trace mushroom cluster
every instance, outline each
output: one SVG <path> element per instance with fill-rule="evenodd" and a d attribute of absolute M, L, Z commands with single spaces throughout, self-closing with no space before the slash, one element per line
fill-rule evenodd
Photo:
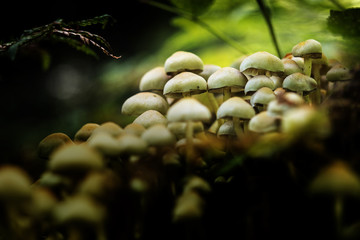
<path fill-rule="evenodd" d="M 167 58 L 163 66 L 157 66 L 145 73 L 140 80 L 139 93 L 128 98 L 122 105 L 122 114 L 132 116 L 133 121 L 122 127 L 114 122 L 84 124 L 72 138 L 63 133 L 52 133 L 41 141 L 38 148 L 39 157 L 46 165 L 43 174 L 32 183 L 26 173 L 13 166 L 3 166 L 0 170 L 0 196 L 2 216 L 1 229 L 6 229 L 0 238 L 9 239 L 47 239 L 151 239 L 207 239 L 211 236 L 227 239 L 234 234 L 243 239 L 261 239 L 269 234 L 286 234 L 297 229 L 288 222 L 290 205 L 287 201 L 298 203 L 296 189 L 313 196 L 323 192 L 334 197 L 336 234 L 343 234 L 344 198 L 348 195 L 358 197 L 360 190 L 360 179 L 344 161 L 337 159 L 334 165 L 330 156 L 324 157 L 324 143 L 333 130 L 325 102 L 338 87 L 344 87 L 352 78 L 351 71 L 338 62 L 330 63 L 322 51 L 320 42 L 311 39 L 298 44 L 282 60 L 267 52 L 259 52 L 243 57 L 241 62 L 228 67 L 206 64 L 193 52 L 179 51 Z M 288 229 L 269 229 L 275 227 L 273 220 Z M 323 170 L 329 166 L 333 169 L 324 176 Z M 320 157 L 326 160 L 311 162 L 311 158 Z M 297 155 L 289 155 L 290 151 L 301 152 Z"/>

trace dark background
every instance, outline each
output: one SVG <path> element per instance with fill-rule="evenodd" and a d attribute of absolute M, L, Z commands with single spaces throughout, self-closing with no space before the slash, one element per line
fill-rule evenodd
<path fill-rule="evenodd" d="M 63 132 L 72 138 L 78 129 L 87 122 L 99 122 L 99 117 L 95 118 L 93 112 L 98 113 L 109 101 L 119 108 L 115 114 L 120 114 L 123 98 L 113 99 L 107 99 L 107 96 L 101 93 L 101 87 L 94 77 L 98 74 L 99 69 L 104 63 L 120 61 L 124 63 L 134 56 L 151 54 L 166 38 L 170 34 L 176 30 L 170 22 L 173 15 L 164 11 L 151 6 L 141 1 L 130 0 L 108 2 L 104 1 L 81 3 L 74 1 L 45 2 L 40 3 L 30 2 L 17 2 L 13 1 L 2 4 L 2 14 L 0 14 L 0 42 L 5 43 L 19 38 L 24 30 L 30 29 L 50 23 L 58 19 L 62 19 L 66 22 L 88 19 L 106 14 L 110 15 L 117 21 L 103 29 L 99 26 L 88 27 L 83 29 L 102 36 L 110 43 L 114 55 L 122 55 L 121 59 L 117 60 L 103 54 L 99 49 L 92 48 L 98 54 L 98 58 L 86 54 L 71 47 L 64 43 L 45 40 L 18 51 L 15 60 L 11 60 L 6 54 L 0 54 L 0 84 L 1 88 L 0 101 L 0 164 L 15 164 L 23 166 L 36 177 L 42 170 L 43 163 L 37 157 L 36 149 L 39 142 L 48 135 L 55 132 Z M 49 79 L 56 78 L 56 74 L 62 74 L 60 69 L 64 66 L 74 68 L 84 81 L 83 91 L 78 92 L 76 98 L 70 99 L 60 99 L 50 94 L 57 87 L 48 83 Z M 42 52 L 47 53 L 51 60 L 49 66 L 45 71 L 42 65 Z M 104 109 L 104 116 L 101 121 L 117 121 L 110 115 Z"/>

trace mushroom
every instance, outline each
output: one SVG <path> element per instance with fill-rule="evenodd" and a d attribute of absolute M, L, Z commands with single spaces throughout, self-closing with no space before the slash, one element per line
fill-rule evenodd
<path fill-rule="evenodd" d="M 344 83 L 348 83 L 352 78 L 352 75 L 349 69 L 340 63 L 336 64 L 332 67 L 330 69 L 326 74 L 326 77 L 327 81 L 333 83 L 333 90 L 340 82 Z"/>
<path fill-rule="evenodd" d="M 74 141 L 75 143 L 79 143 L 86 142 L 87 140 L 95 129 L 100 125 L 96 123 L 86 123 L 77 131 L 74 137 Z"/>
<path fill-rule="evenodd" d="M 167 111 L 169 106 L 165 99 L 159 95 L 155 93 L 147 92 L 141 92 L 134 95 L 129 98 L 123 103 L 122 108 L 121 110 L 122 114 L 136 116 L 136 117 L 148 110 L 156 110 L 165 115 Z"/>
<path fill-rule="evenodd" d="M 198 101 L 192 98 L 187 97 L 180 100 L 170 107 L 168 111 L 167 116 L 169 122 L 186 122 L 187 125 L 186 130 L 187 155 L 187 161 L 191 161 L 192 156 L 193 152 L 192 140 L 193 136 L 193 122 L 200 121 L 209 121 L 211 118 L 211 113 L 209 109 Z"/>
<path fill-rule="evenodd" d="M 131 123 L 125 126 L 124 131 L 127 134 L 132 134 L 137 136 L 141 136 L 142 134 L 146 129 L 143 125 L 142 125 L 134 122 L 132 123 Z M 149 111 L 151 111 L 150 109 Z"/>
<path fill-rule="evenodd" d="M 257 114 L 249 120 L 249 130 L 259 133 L 264 133 L 276 131 L 279 129 L 280 121 L 279 123 L 279 118 L 275 117 L 271 115 L 266 111 L 264 111 Z"/>
<path fill-rule="evenodd" d="M 162 94 L 164 86 L 169 79 L 169 77 L 166 73 L 164 67 L 160 66 L 161 67 L 156 67 L 150 70 L 143 75 L 140 81 L 139 86 L 140 91 L 145 91 L 154 92 L 158 94 Z"/>
<path fill-rule="evenodd" d="M 244 75 L 243 73 L 236 69 L 231 67 L 223 67 L 225 68 L 221 68 L 212 74 L 208 79 L 207 83 L 208 87 L 208 91 L 214 93 L 222 93 L 223 95 L 223 101 L 225 101 L 231 97 L 231 93 L 234 92 L 238 92 L 243 91 L 245 85 L 247 81 L 247 79 Z"/>
<path fill-rule="evenodd" d="M 283 88 L 297 93 L 301 96 L 305 96 L 316 89 L 317 85 L 316 81 L 312 78 L 311 77 L 301 73 L 293 73 L 285 78 L 283 82 Z"/>
<path fill-rule="evenodd" d="M 250 95 L 257 91 L 259 89 L 263 87 L 267 87 L 273 90 L 275 89 L 275 85 L 273 80 L 272 80 L 268 77 L 264 75 L 258 75 L 256 76 L 255 76 L 248 81 L 245 86 L 245 90 L 244 90 L 246 95 Z"/>
<path fill-rule="evenodd" d="M 121 148 L 116 138 L 109 133 L 105 132 L 97 132 L 99 133 L 92 134 L 90 138 L 88 139 L 87 144 L 89 146 L 94 149 L 95 149 L 105 157 L 110 158 L 118 156 L 121 150 Z"/>
<path fill-rule="evenodd" d="M 311 194 L 318 195 L 318 194 L 330 196 L 334 198 L 334 214 L 336 227 L 338 235 L 342 234 L 343 222 L 342 224 L 343 218 L 344 199 L 347 197 L 354 197 L 358 199 L 360 196 L 360 180 L 358 175 L 352 170 L 348 164 L 341 160 L 337 160 L 322 170 L 313 180 L 310 185 L 309 190 Z"/>
<path fill-rule="evenodd" d="M 270 88 L 266 87 L 263 87 L 259 89 L 251 96 L 250 103 L 253 107 L 258 109 L 258 111 L 263 111 L 267 109 L 267 105 L 268 105 L 270 101 L 274 100 L 276 97 L 274 93 Z"/>
<path fill-rule="evenodd" d="M 215 72 L 220 69 L 221 69 L 221 67 L 217 65 L 211 64 L 205 64 L 203 68 L 203 71 L 198 74 L 199 75 L 201 76 L 207 81 L 210 76 Z"/>
<path fill-rule="evenodd" d="M 241 131 L 239 128 L 239 121 L 242 120 L 243 122 L 243 131 L 246 132 L 247 130 L 247 123 L 255 114 L 255 112 L 251 105 L 241 98 L 239 97 L 232 97 L 226 101 L 221 104 L 217 112 L 217 118 L 230 118 L 233 120 L 234 124 L 235 131 L 238 137 L 239 136 L 241 135 Z"/>
<path fill-rule="evenodd" d="M 175 135 L 177 139 L 185 138 L 186 136 L 186 130 L 187 126 L 186 122 L 169 122 L 167 126 L 170 131 Z M 200 121 L 199 121 L 191 123 L 193 124 L 193 132 L 195 136 L 196 134 L 204 131 L 204 126 L 202 122 Z"/>
<path fill-rule="evenodd" d="M 51 154 L 58 148 L 66 144 L 73 144 L 73 142 L 68 135 L 67 135 L 63 133 L 53 133 L 43 138 L 45 139 L 42 139 L 38 146 L 38 155 L 40 158 L 48 160 Z"/>
<path fill-rule="evenodd" d="M 165 70 L 167 74 L 173 76 L 179 73 L 184 72 L 190 72 L 199 73 L 203 71 L 204 65 L 200 57 L 193 53 L 185 51 L 177 51 L 167 58 L 164 65 Z"/>
<path fill-rule="evenodd" d="M 189 72 L 183 72 L 178 74 L 172 78 L 166 83 L 164 87 L 163 94 L 167 97 L 178 98 L 191 96 L 193 94 L 199 94 L 207 91 L 207 87 L 206 80 L 202 77 L 196 74 Z"/>
<path fill-rule="evenodd" d="M 300 106 L 304 103 L 304 99 L 299 95 L 297 93 L 291 92 L 286 92 L 282 94 L 277 96 L 277 99 L 271 101 L 268 105 L 267 111 L 270 115 L 274 116 L 281 117 L 285 114 L 284 113 L 293 108 Z"/>
<path fill-rule="evenodd" d="M 284 65 L 284 75 L 287 76 L 292 74 L 293 73 L 299 72 L 302 73 L 303 71 L 303 70 L 293 59 L 285 58 L 281 60 L 282 61 Z"/>
<path fill-rule="evenodd" d="M 276 56 L 264 51 L 262 52 L 257 52 L 245 58 L 242 62 L 240 66 L 240 71 L 244 73 L 245 74 L 253 76 L 260 75 L 264 75 L 268 76 L 275 75 L 282 75 L 284 71 L 284 66 L 281 60 L 277 57 Z"/>
<path fill-rule="evenodd" d="M 305 75 L 310 76 L 311 75 L 312 59 L 318 59 L 322 57 L 322 48 L 321 43 L 313 39 L 309 39 L 307 40 L 299 43 L 292 48 L 292 55 L 295 57 L 300 57 L 304 58 L 304 73 Z"/>
<path fill-rule="evenodd" d="M 150 127 L 145 131 L 143 133 L 141 137 L 141 138 L 147 142 L 149 146 L 160 147 L 165 146 L 169 146 L 174 145 L 176 141 L 176 137 L 175 136 L 165 125 L 161 124 L 157 124 Z"/>
<path fill-rule="evenodd" d="M 122 134 L 124 130 L 116 123 L 111 121 L 107 121 L 109 122 L 105 122 L 100 125 L 95 129 L 92 131 L 92 135 L 94 135 L 100 132 L 103 132 L 108 134 L 112 136 L 113 137 L 117 137 Z"/>
<path fill-rule="evenodd" d="M 166 125 L 167 124 L 167 120 L 165 116 L 158 111 L 154 110 L 147 110 L 137 117 L 133 122 L 141 125 L 145 127 L 146 128 L 148 128 L 153 125 L 158 124 L 162 124 Z"/>

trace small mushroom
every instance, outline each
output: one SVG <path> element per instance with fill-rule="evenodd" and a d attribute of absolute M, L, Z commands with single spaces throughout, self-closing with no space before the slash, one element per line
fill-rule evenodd
<path fill-rule="evenodd" d="M 309 39 L 307 40 L 299 43 L 292 48 L 292 55 L 295 57 L 300 57 L 304 58 L 304 73 L 305 75 L 310 76 L 311 75 L 312 59 L 318 59 L 322 57 L 322 48 L 321 43 L 313 39 Z"/>
<path fill-rule="evenodd" d="M 264 75 L 259 75 L 255 76 L 248 81 L 245 86 L 245 90 L 244 90 L 246 95 L 251 95 L 259 89 L 263 87 L 267 87 L 274 91 L 275 87 L 275 84 L 273 80 L 272 80 L 268 77 Z"/>
<path fill-rule="evenodd" d="M 175 98 L 188 97 L 194 94 L 199 94 L 207 91 L 207 87 L 206 80 L 202 77 L 196 74 L 189 72 L 183 72 L 179 74 L 178 74 L 172 78 L 166 83 L 164 87 L 163 94 L 167 97 Z"/>
<path fill-rule="evenodd" d="M 166 73 L 164 67 L 160 66 L 161 67 L 156 67 L 150 70 L 143 75 L 140 81 L 139 86 L 140 91 L 154 92 L 158 94 L 162 94 L 164 86 L 166 83 L 170 78 Z"/>
<path fill-rule="evenodd" d="M 199 72 L 203 71 L 204 65 L 200 57 L 193 53 L 185 51 L 178 51 L 174 53 L 171 56 L 166 59 L 164 66 L 166 73 L 173 76 L 179 73 L 187 71 L 188 72 L 201 73 Z"/>
<path fill-rule="evenodd" d="M 283 88 L 297 93 L 301 96 L 305 96 L 309 94 L 310 92 L 315 90 L 317 88 L 317 84 L 315 80 L 312 78 L 304 74 L 300 73 L 293 73 L 285 78 L 283 82 Z"/>
<path fill-rule="evenodd" d="M 167 120 L 165 116 L 158 111 L 154 110 L 147 110 L 137 117 L 133 122 L 141 125 L 147 128 L 151 127 L 153 125 L 158 124 L 162 124 L 166 125 L 167 124 Z"/>
<path fill-rule="evenodd" d="M 279 119 L 276 117 L 269 115 L 269 113 L 265 111 L 259 113 L 250 119 L 249 124 L 249 130 L 259 133 L 264 133 L 276 131 L 279 129 Z"/>
<path fill-rule="evenodd" d="M 159 95 L 155 93 L 147 92 L 141 92 L 132 96 L 125 101 L 122 106 L 121 113 L 127 115 L 136 116 L 136 117 L 148 110 L 156 110 L 165 115 L 167 111 L 169 106 L 165 99 Z"/>
<path fill-rule="evenodd" d="M 242 62 L 240 66 L 240 71 L 244 73 L 245 74 L 253 76 L 260 75 L 264 75 L 268 76 L 275 75 L 282 75 L 284 71 L 284 65 L 280 59 L 274 55 L 264 51 L 262 52 L 257 52 L 245 58 Z"/>
<path fill-rule="evenodd" d="M 42 139 L 38 146 L 38 155 L 40 158 L 48 160 L 51 154 L 58 148 L 66 144 L 73 144 L 73 142 L 68 135 L 67 135 L 63 133 L 53 133 L 43 138 L 45 139 Z"/>
<path fill-rule="evenodd" d="M 251 96 L 250 103 L 253 107 L 258 109 L 259 111 L 263 111 L 267 109 L 267 105 L 268 105 L 270 101 L 274 100 L 276 97 L 274 93 L 270 88 L 266 87 L 263 87 L 259 89 Z"/>
<path fill-rule="evenodd" d="M 74 141 L 75 143 L 79 143 L 86 142 L 87 140 L 95 129 L 100 125 L 96 123 L 86 123 L 77 131 L 74 137 Z"/>

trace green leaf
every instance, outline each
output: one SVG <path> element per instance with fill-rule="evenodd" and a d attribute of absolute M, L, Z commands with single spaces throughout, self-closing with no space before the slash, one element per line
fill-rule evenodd
<path fill-rule="evenodd" d="M 199 16 L 206 12 L 210 7 L 213 4 L 214 0 L 171 0 L 172 4 L 176 6 L 178 8 L 185 11 L 190 13 L 195 16 Z"/>
<path fill-rule="evenodd" d="M 330 30 L 335 33 L 338 34 L 342 35 L 343 37 L 358 38 L 360 37 L 360 8 L 350 8 L 352 9 L 347 9 L 343 11 L 339 11 L 333 10 L 330 11 L 330 15 L 327 20 L 327 23 Z"/>

